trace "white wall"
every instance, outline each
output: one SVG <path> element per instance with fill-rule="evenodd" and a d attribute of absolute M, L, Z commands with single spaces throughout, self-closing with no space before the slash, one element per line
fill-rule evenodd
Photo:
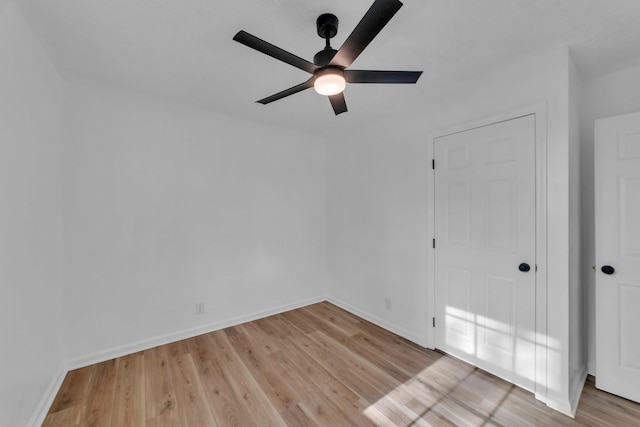
<path fill-rule="evenodd" d="M 61 317 L 62 291 L 61 268 L 62 225 L 60 165 L 61 151 L 61 104 L 62 82 L 13 1 L 0 9 L 0 204 L 0 316 L 0 426 L 24 426 L 62 366 L 62 322 Z"/>
<path fill-rule="evenodd" d="M 446 93 L 431 94 L 415 107 L 416 114 L 411 117 L 396 116 L 375 122 L 328 145 L 328 259 L 330 295 L 339 302 L 411 339 L 418 337 L 418 342 L 426 342 L 431 327 L 427 310 L 430 301 L 427 289 L 430 267 L 427 263 L 431 238 L 427 233 L 428 174 L 430 165 L 425 152 L 431 148 L 429 138 L 434 131 L 451 126 L 459 125 L 535 104 L 545 103 L 547 110 L 547 205 L 548 249 L 547 253 L 548 301 L 548 396 L 554 406 L 569 410 L 569 155 L 569 53 L 565 47 L 519 57 L 506 64 L 497 64 L 492 72 L 462 83 Z M 391 311 L 385 308 L 385 298 L 392 298 Z"/>
<path fill-rule="evenodd" d="M 588 359 L 590 373 L 596 375 L 595 367 L 596 363 L 595 320 L 595 276 L 591 268 L 595 263 L 595 235 L 594 178 L 594 123 L 597 119 L 631 113 L 640 111 L 640 64 L 612 73 L 585 81 L 583 86 L 581 132 L 581 157 L 582 169 L 581 173 L 583 222 L 581 230 L 584 241 L 582 246 L 584 250 L 582 254 L 584 268 L 589 270 L 589 274 L 585 274 L 585 282 L 587 287 L 589 344 Z"/>
<path fill-rule="evenodd" d="M 66 346 L 67 356 L 75 366 L 131 350 L 137 344 L 144 348 L 153 339 L 190 330 L 228 324 L 325 297 L 326 267 L 326 228 L 325 143 L 322 139 L 114 90 L 73 84 L 69 86 L 67 115 L 71 131 L 65 154 L 66 224 L 67 237 Z M 195 316 L 195 303 L 205 302 L 205 315 Z"/>
<path fill-rule="evenodd" d="M 328 145 L 328 239 L 329 293 L 334 302 L 418 343 L 425 345 L 428 314 L 427 309 L 428 296 L 426 284 L 428 270 L 426 264 L 429 241 L 426 234 L 427 195 L 425 185 L 426 171 L 425 128 L 409 129 L 399 120 L 393 120 L 389 127 L 379 127 L 373 122 L 359 132 L 336 139 Z"/>

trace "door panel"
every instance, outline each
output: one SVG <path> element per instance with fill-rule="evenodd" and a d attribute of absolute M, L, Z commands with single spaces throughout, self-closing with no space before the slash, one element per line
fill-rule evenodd
<path fill-rule="evenodd" d="M 618 157 L 620 160 L 627 159 L 635 159 L 640 158 L 640 132 L 625 132 L 620 135 L 618 146 L 619 153 Z"/>
<path fill-rule="evenodd" d="M 470 225 L 471 213 L 470 209 L 471 205 L 469 182 L 463 181 L 457 181 L 452 179 L 448 184 L 445 196 L 449 214 L 447 232 L 447 240 L 448 244 L 458 246 L 469 247 L 471 242 L 470 229 Z"/>
<path fill-rule="evenodd" d="M 625 256 L 640 256 L 640 203 L 637 202 L 640 200 L 640 176 L 621 176 L 619 179 L 619 208 L 621 224 L 618 228 L 620 247 L 620 255 Z"/>
<path fill-rule="evenodd" d="M 481 323 L 483 328 L 479 329 L 483 332 L 481 341 L 487 350 L 487 354 L 492 351 L 500 351 L 510 356 L 514 351 L 513 334 L 514 326 L 513 311 L 514 283 L 512 279 L 508 278 L 489 275 L 486 279 L 485 305 L 488 313 L 492 313 L 492 318 L 485 318 Z"/>
<path fill-rule="evenodd" d="M 640 113 L 636 113 L 597 121 L 595 150 L 596 256 L 596 386 L 609 392 L 640 402 L 640 336 L 637 329 L 640 324 L 640 122 Z M 613 274 L 605 274 L 601 269 L 605 264 L 616 268 Z"/>
<path fill-rule="evenodd" d="M 640 287 L 638 286 L 620 284 L 618 289 L 619 299 L 618 303 L 620 308 L 618 318 L 618 322 L 620 326 L 620 363 L 621 367 L 628 368 L 635 370 L 640 370 L 640 340 L 637 339 L 638 331 L 637 325 L 640 324 L 640 315 L 638 309 L 640 306 Z"/>
<path fill-rule="evenodd" d="M 485 216 L 486 220 L 486 231 L 485 235 L 486 243 L 486 248 L 493 251 L 512 253 L 516 251 L 517 232 L 515 219 L 517 208 L 517 200 L 513 197 L 517 184 L 514 179 L 493 179 L 488 182 L 488 193 Z"/>
<path fill-rule="evenodd" d="M 468 353 L 472 351 L 475 343 L 475 331 L 473 327 L 473 317 L 470 315 L 471 311 L 471 288 L 470 271 L 457 268 L 449 268 L 447 276 L 448 281 L 447 286 L 447 298 L 448 304 L 447 311 L 448 325 L 451 333 L 447 336 L 447 341 L 449 345 Z"/>
<path fill-rule="evenodd" d="M 535 225 L 535 119 L 532 115 L 438 138 L 434 141 L 435 161 L 435 209 L 436 347 L 528 389 L 533 389 L 535 368 Z M 531 264 L 531 271 L 524 273 L 517 269 L 521 262 Z"/>

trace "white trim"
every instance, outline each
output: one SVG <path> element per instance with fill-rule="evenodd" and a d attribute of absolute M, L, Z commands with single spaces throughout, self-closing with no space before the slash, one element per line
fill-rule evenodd
<path fill-rule="evenodd" d="M 56 374 L 52 379 L 42 396 L 32 415 L 27 424 L 27 426 L 34 427 L 38 427 L 42 425 L 51 406 L 61 386 L 68 371 L 66 364 L 62 363 Z"/>
<path fill-rule="evenodd" d="M 77 358 L 68 362 L 68 369 L 72 370 L 109 360 L 162 345 L 193 337 L 229 327 L 281 313 L 324 301 L 326 300 L 326 296 L 319 296 L 284 305 L 271 309 L 260 311 L 218 322 L 183 330 L 121 346 L 116 347 Z"/>
<path fill-rule="evenodd" d="M 553 407 L 547 400 L 547 354 L 549 350 L 547 346 L 547 288 L 548 284 L 547 269 L 547 116 L 547 103 L 542 103 L 512 110 L 486 118 L 443 129 L 431 134 L 428 141 L 429 146 L 426 152 L 432 154 L 428 160 L 429 164 L 433 158 L 435 142 L 437 138 L 533 114 L 535 118 L 536 182 L 536 263 L 537 267 L 536 280 L 536 358 L 535 397 Z M 430 171 L 427 175 L 427 197 L 430 202 L 428 207 L 427 220 L 428 239 L 431 240 L 435 234 L 435 226 L 434 222 L 435 214 L 434 170 L 428 167 Z M 435 317 L 435 250 L 429 245 L 428 265 L 431 271 L 428 277 L 427 290 L 430 300 L 427 304 L 428 316 Z M 435 333 L 434 328 L 430 328 L 426 338 L 427 347 L 435 348 Z M 566 414 L 566 410 L 557 409 Z"/>
<path fill-rule="evenodd" d="M 561 400 L 551 397 L 544 402 L 548 407 L 565 415 L 571 417 L 573 417 L 571 410 L 571 403 L 567 400 Z"/>
<path fill-rule="evenodd" d="M 569 399 L 571 412 L 570 416 L 574 418 L 576 414 L 579 403 L 585 383 L 587 378 L 588 372 L 585 366 L 575 377 L 573 382 L 570 387 Z"/>
<path fill-rule="evenodd" d="M 434 171 L 433 167 L 427 167 L 427 201 L 428 199 L 427 219 L 428 223 L 426 229 L 428 234 L 427 238 L 427 242 L 434 241 L 435 237 L 435 187 L 434 189 L 435 182 Z M 435 319 L 435 250 L 432 245 L 427 244 L 428 248 L 427 267 L 429 272 L 427 275 L 428 280 L 427 285 L 427 295 L 429 296 L 427 304 L 427 314 L 428 318 Z M 435 157 L 435 145 L 434 143 L 436 136 L 432 135 L 429 140 L 429 146 L 426 151 L 429 157 L 427 161 L 428 166 L 433 164 Z M 426 340 L 428 348 L 435 349 L 435 328 L 432 324 L 428 329 Z"/>
<path fill-rule="evenodd" d="M 540 103 L 534 105 L 518 108 L 484 118 L 461 124 L 444 128 L 432 133 L 430 136 L 429 142 L 432 146 L 434 139 L 469 130 L 490 125 L 497 123 L 511 120 L 526 116 L 536 114 L 534 115 L 542 114 L 546 117 L 547 108 L 546 103 Z"/>
<path fill-rule="evenodd" d="M 547 109 L 545 104 L 533 108 L 535 114 L 536 148 L 536 264 L 537 268 L 536 277 L 536 372 L 535 396 L 538 400 L 545 401 L 547 396 L 547 360 L 549 351 L 547 340 L 548 335 L 547 324 L 547 293 L 548 289 L 547 226 L 547 142 L 548 138 L 547 129 Z"/>
<path fill-rule="evenodd" d="M 572 418 L 575 418 L 578 406 L 587 377 L 587 371 L 584 367 L 574 378 L 569 388 L 570 391 L 567 400 L 562 400 L 551 397 L 545 402 L 547 406 Z"/>
<path fill-rule="evenodd" d="M 417 344 L 423 347 L 427 347 L 427 343 L 424 337 L 419 334 L 414 333 L 369 313 L 359 309 L 343 301 L 332 297 L 328 297 L 327 301 L 343 309 L 391 332 Z"/>

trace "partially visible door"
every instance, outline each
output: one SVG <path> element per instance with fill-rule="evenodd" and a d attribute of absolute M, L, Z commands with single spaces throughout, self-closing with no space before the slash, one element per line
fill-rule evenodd
<path fill-rule="evenodd" d="M 640 113 L 636 113 L 596 121 L 595 158 L 596 256 L 596 387 L 640 403 Z"/>
<path fill-rule="evenodd" d="M 435 269 L 436 347 L 529 390 L 533 390 L 535 379 L 535 218 L 535 115 L 531 115 L 438 138 L 434 141 L 435 163 Z"/>

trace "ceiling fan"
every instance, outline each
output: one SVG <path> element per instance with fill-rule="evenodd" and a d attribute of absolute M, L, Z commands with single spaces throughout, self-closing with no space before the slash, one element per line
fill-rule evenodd
<path fill-rule="evenodd" d="M 329 12 L 318 16 L 316 23 L 318 35 L 326 40 L 326 46 L 314 56 L 313 63 L 288 52 L 244 31 L 240 31 L 234 36 L 233 40 L 307 72 L 313 75 L 307 81 L 256 102 L 264 105 L 313 87 L 319 94 L 328 96 L 331 104 L 336 115 L 348 111 L 343 92 L 347 83 L 376 83 L 415 84 L 423 71 L 400 71 L 354 70 L 347 69 L 403 5 L 399 0 L 376 0 L 340 48 L 336 50 L 330 46 L 330 39 L 337 35 L 338 18 Z"/>

